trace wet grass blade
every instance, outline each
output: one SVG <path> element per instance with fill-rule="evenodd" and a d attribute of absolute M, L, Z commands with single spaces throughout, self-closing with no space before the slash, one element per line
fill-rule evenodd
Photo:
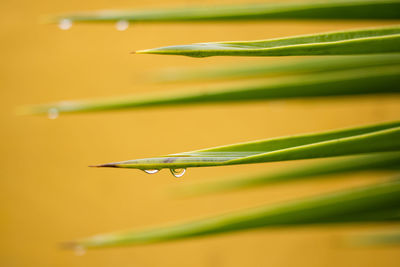
<path fill-rule="evenodd" d="M 377 222 L 398 221 L 400 217 L 400 182 L 396 180 L 391 182 L 319 196 L 274 205 L 236 212 L 215 217 L 181 224 L 141 231 L 129 231 L 103 234 L 69 243 L 69 247 L 77 249 L 82 248 L 96 248 L 159 242 L 187 238 L 212 235 L 258 228 L 293 226 L 335 223 L 364 222 Z"/>
<path fill-rule="evenodd" d="M 157 170 L 165 168 L 174 169 L 178 168 L 197 167 L 218 166 L 257 163 L 329 157 L 379 152 L 400 151 L 400 122 L 387 123 L 354 128 L 310 134 L 276 138 L 205 149 L 201 150 L 169 155 L 161 157 L 141 159 L 110 163 L 97 166 L 98 167 L 132 168 L 146 170 Z"/>
<path fill-rule="evenodd" d="M 244 20 L 265 20 L 288 19 L 316 19 L 320 20 L 333 19 L 377 19 L 381 20 L 390 19 L 399 19 L 400 2 L 397 0 L 357 0 L 337 1 L 300 3 L 271 4 L 267 3 L 257 3 L 242 5 L 206 6 L 151 10 L 104 10 L 92 12 L 82 12 L 50 17 L 49 22 L 57 22 L 61 20 L 66 19 L 76 22 L 114 22 L 123 20 L 133 22 L 173 22 L 196 21 L 221 21 Z"/>
<path fill-rule="evenodd" d="M 368 54 L 391 53 L 400 53 L 400 26 L 390 26 L 388 27 L 372 28 L 307 35 L 267 40 L 249 41 L 241 41 L 202 43 L 186 45 L 171 46 L 138 51 L 137 54 L 153 54 L 180 55 L 194 57 L 225 56 L 304 56 L 327 55 L 353 55 Z"/>
<path fill-rule="evenodd" d="M 233 79 L 255 77 L 265 77 L 277 75 L 299 74 L 310 73 L 319 73 L 324 72 L 346 70 L 370 67 L 400 65 L 400 55 L 396 54 L 384 54 L 382 55 L 354 56 L 321 57 L 298 60 L 293 60 L 282 62 L 271 62 L 259 64 L 245 64 L 214 66 L 210 66 L 206 68 L 186 69 L 188 68 L 176 69 L 166 69 L 159 74 L 156 78 L 157 81 L 166 82 L 174 82 L 198 80 Z"/>
<path fill-rule="evenodd" d="M 400 65 L 395 66 L 388 66 L 332 72 L 316 75 L 302 75 L 295 77 L 282 79 L 275 82 L 268 81 L 258 82 L 252 82 L 248 84 L 238 86 L 236 85 L 224 88 L 218 87 L 214 89 L 201 90 L 186 90 L 174 93 L 165 93 L 158 96 L 153 94 L 149 97 L 129 96 L 111 99 L 79 101 L 64 101 L 52 104 L 24 107 L 18 111 L 22 114 L 50 114 L 55 112 L 60 113 L 87 112 L 141 108 L 199 104 L 212 103 L 222 103 L 284 99 L 307 98 L 357 95 L 378 94 L 392 94 L 400 92 Z"/>
<path fill-rule="evenodd" d="M 272 173 L 263 173 L 248 177 L 243 177 L 223 181 L 194 184 L 177 188 L 176 192 L 182 195 L 194 195 L 221 192 L 244 189 L 269 185 L 284 182 L 288 182 L 307 179 L 320 179 L 330 175 L 334 175 L 345 174 L 364 171 L 400 171 L 400 152 L 387 152 L 385 153 L 375 153 L 370 155 L 366 155 L 329 161 L 330 162 L 317 163 Z"/>

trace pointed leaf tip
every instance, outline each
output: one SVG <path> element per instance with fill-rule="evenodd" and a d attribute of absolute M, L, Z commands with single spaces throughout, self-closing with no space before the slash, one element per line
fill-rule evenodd
<path fill-rule="evenodd" d="M 54 16 L 48 15 L 43 15 L 45 16 L 40 16 L 37 20 L 38 23 L 43 25 L 44 24 L 57 24 L 59 22 L 60 18 Z"/>
<path fill-rule="evenodd" d="M 59 248 L 67 250 L 75 250 L 78 246 L 79 248 L 79 246 L 78 242 L 74 241 L 65 241 L 67 242 L 63 242 L 59 243 Z"/>
<path fill-rule="evenodd" d="M 152 49 L 146 49 L 144 50 L 138 50 L 131 53 L 133 54 L 150 54 L 152 53 Z"/>
<path fill-rule="evenodd" d="M 89 167 L 93 167 L 97 168 L 102 167 L 117 167 L 117 164 L 111 163 L 105 163 L 107 164 L 92 165 L 87 166 Z"/>

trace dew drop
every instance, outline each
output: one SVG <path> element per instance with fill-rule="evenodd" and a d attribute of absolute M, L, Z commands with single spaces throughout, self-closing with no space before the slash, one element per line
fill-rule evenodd
<path fill-rule="evenodd" d="M 129 22 L 125 20 L 121 20 L 117 22 L 116 25 L 116 29 L 119 31 L 123 31 L 127 30 L 129 26 Z"/>
<path fill-rule="evenodd" d="M 62 30 L 69 30 L 72 26 L 73 23 L 72 22 L 70 19 L 61 19 L 59 22 L 58 27 Z"/>
<path fill-rule="evenodd" d="M 48 118 L 54 120 L 52 119 L 57 119 L 59 117 L 59 113 L 58 109 L 54 108 L 50 108 L 48 111 Z"/>
<path fill-rule="evenodd" d="M 170 169 L 171 173 L 177 178 L 179 178 L 183 176 L 185 174 L 186 170 L 187 169 L 183 168 L 181 169 Z"/>
<path fill-rule="evenodd" d="M 80 256 L 82 256 L 86 254 L 86 249 L 82 246 L 76 246 L 74 251 L 75 253 L 75 255 Z"/>
<path fill-rule="evenodd" d="M 158 170 L 160 169 L 150 169 L 146 170 L 142 170 L 148 174 L 154 174 L 160 171 Z"/>

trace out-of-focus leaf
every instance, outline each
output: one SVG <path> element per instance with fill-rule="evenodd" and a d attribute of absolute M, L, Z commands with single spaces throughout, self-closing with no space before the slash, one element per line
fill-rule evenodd
<path fill-rule="evenodd" d="M 304 56 L 327 55 L 353 55 L 368 54 L 391 53 L 400 53 L 400 26 L 390 26 L 388 27 L 372 28 L 315 34 L 265 40 L 249 41 L 240 41 L 201 43 L 185 45 L 170 46 L 138 51 L 135 53 L 142 54 L 153 54 L 180 55 L 194 57 L 225 56 Z"/>
<path fill-rule="evenodd" d="M 385 246 L 396 245 L 396 246 L 400 245 L 400 231 L 399 229 L 397 230 L 374 232 L 355 236 L 349 239 L 350 243 L 351 244 L 355 245 L 368 246 Z"/>
<path fill-rule="evenodd" d="M 85 248 L 95 248 L 150 243 L 202 236 L 219 234 L 258 228 L 291 226 L 357 222 L 376 222 L 399 221 L 400 217 L 400 182 L 397 180 L 386 183 L 360 188 L 303 199 L 295 201 L 231 213 L 211 218 L 186 223 L 140 231 L 128 231 L 103 234 L 69 243 L 68 246 L 76 249 Z"/>
<path fill-rule="evenodd" d="M 189 69 L 185 68 L 169 68 L 162 71 L 156 76 L 156 81 L 167 82 L 174 82 L 198 80 L 233 79 L 255 77 L 265 77 L 277 75 L 287 75 L 307 73 L 315 73 L 345 70 L 378 66 L 400 65 L 400 55 L 396 54 L 383 54 L 381 55 L 354 56 L 320 57 L 297 60 L 293 60 L 281 62 L 273 62 L 253 64 L 233 64 L 217 66 L 209 66 L 206 68 Z"/>
<path fill-rule="evenodd" d="M 129 109 L 150 107 L 186 105 L 194 104 L 239 102 L 284 99 L 308 98 L 340 96 L 376 94 L 396 94 L 400 92 L 400 65 L 395 66 L 388 66 L 332 72 L 316 75 L 302 75 L 288 79 L 280 79 L 274 82 L 267 81 L 247 84 L 243 85 L 203 90 L 186 90 L 174 93 L 167 93 L 145 97 L 146 96 L 128 96 L 111 99 L 97 100 L 64 101 L 52 104 L 23 107 L 20 112 L 26 114 L 40 114 L 65 113 Z"/>
<path fill-rule="evenodd" d="M 329 162 L 316 163 L 294 168 L 287 169 L 273 173 L 263 173 L 247 177 L 242 177 L 235 179 L 225 180 L 216 182 L 200 183 L 189 185 L 185 185 L 178 188 L 177 192 L 186 195 L 192 195 L 227 191 L 243 189 L 284 182 L 296 181 L 306 179 L 320 179 L 328 175 L 336 175 L 364 171 L 400 171 L 400 152 L 387 152 L 385 153 L 375 153 L 370 155 L 366 155 L 329 161 Z"/>
<path fill-rule="evenodd" d="M 284 3 L 280 4 L 260 3 L 247 4 L 243 5 L 205 6 L 163 9 L 147 10 L 104 10 L 92 12 L 80 12 L 51 17 L 46 20 L 53 22 L 57 22 L 61 20 L 66 19 L 76 22 L 114 22 L 118 21 L 145 22 L 172 22 L 195 21 L 218 21 L 241 20 L 264 20 L 287 19 L 368 19 L 377 19 L 381 20 L 390 19 L 399 19 L 400 2 L 397 0 L 340 0 L 333 1 L 301 3 Z"/>

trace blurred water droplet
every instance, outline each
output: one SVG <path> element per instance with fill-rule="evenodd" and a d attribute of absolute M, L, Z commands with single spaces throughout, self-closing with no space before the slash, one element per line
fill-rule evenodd
<path fill-rule="evenodd" d="M 59 117 L 59 113 L 58 109 L 54 108 L 50 108 L 48 111 L 48 118 L 51 119 L 57 119 Z"/>
<path fill-rule="evenodd" d="M 171 173 L 177 178 L 179 178 L 183 176 L 185 174 L 186 170 L 187 169 L 183 168 L 181 169 L 170 169 Z"/>
<path fill-rule="evenodd" d="M 80 256 L 82 256 L 86 254 L 86 249 L 82 246 L 76 246 L 74 251 L 75 253 L 75 255 Z"/>
<path fill-rule="evenodd" d="M 72 26 L 73 23 L 72 22 L 70 19 L 61 19 L 59 22 L 58 27 L 62 30 L 69 30 Z"/>
<path fill-rule="evenodd" d="M 158 170 L 160 169 L 151 169 L 147 170 L 142 170 L 145 172 L 149 174 L 154 174 L 160 171 Z"/>
<path fill-rule="evenodd" d="M 127 30 L 129 26 L 129 22 L 125 20 L 121 20 L 117 22 L 116 25 L 116 29 L 119 31 L 123 31 Z"/>

